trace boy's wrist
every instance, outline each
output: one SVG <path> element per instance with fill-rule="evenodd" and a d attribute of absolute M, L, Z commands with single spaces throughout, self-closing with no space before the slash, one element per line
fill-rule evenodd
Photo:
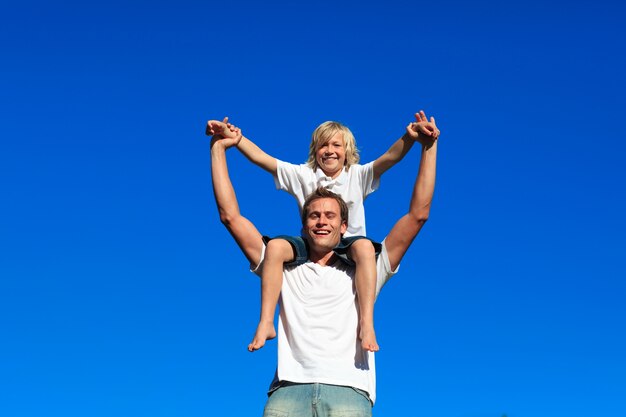
<path fill-rule="evenodd" d="M 408 140 L 414 142 L 419 141 L 419 134 L 413 134 L 412 132 L 406 131 L 403 137 Z"/>

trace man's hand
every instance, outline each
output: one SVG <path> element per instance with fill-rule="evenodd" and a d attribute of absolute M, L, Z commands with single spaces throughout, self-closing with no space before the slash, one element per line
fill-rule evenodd
<path fill-rule="evenodd" d="M 211 147 L 218 146 L 222 147 L 224 150 L 234 146 L 238 145 L 242 138 L 242 134 L 240 128 L 233 127 L 232 131 L 229 130 L 230 134 L 235 135 L 226 137 L 219 135 L 214 135 L 211 141 Z"/>
<path fill-rule="evenodd" d="M 405 128 L 408 136 L 426 146 L 432 145 L 433 142 L 438 139 L 440 132 L 436 125 L 434 117 L 431 117 L 429 122 L 423 110 L 415 114 L 416 122 L 412 122 Z"/>
<path fill-rule="evenodd" d="M 208 120 L 206 128 L 206 132 L 205 132 L 207 136 L 218 136 L 221 138 L 233 138 L 237 136 L 236 127 L 229 123 L 228 122 L 228 117 L 224 117 L 223 121 L 213 120 Z"/>

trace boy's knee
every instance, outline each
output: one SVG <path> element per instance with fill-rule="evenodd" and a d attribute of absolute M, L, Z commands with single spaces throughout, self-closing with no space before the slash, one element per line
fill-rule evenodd
<path fill-rule="evenodd" d="M 366 258 L 372 258 L 376 256 L 375 248 L 373 244 L 370 240 L 366 239 L 360 239 L 353 242 L 350 247 L 349 252 L 350 257 L 356 260 Z"/>
<path fill-rule="evenodd" d="M 269 241 L 266 246 L 266 254 L 265 256 L 267 260 L 276 260 L 284 262 L 289 262 L 295 259 L 295 253 L 291 243 L 284 239 L 276 238 Z"/>

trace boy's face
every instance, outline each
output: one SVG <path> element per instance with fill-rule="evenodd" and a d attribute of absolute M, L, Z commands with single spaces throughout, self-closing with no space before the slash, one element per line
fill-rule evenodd
<path fill-rule="evenodd" d="M 332 178 L 336 178 L 341 172 L 345 163 L 345 147 L 342 132 L 337 132 L 328 142 L 319 147 L 316 153 L 316 160 L 319 167 L 326 175 Z"/>

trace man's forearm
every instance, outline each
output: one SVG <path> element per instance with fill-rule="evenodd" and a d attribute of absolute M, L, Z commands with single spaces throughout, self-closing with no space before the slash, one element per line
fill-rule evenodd
<path fill-rule="evenodd" d="M 434 141 L 431 145 L 422 145 L 422 151 L 419 171 L 417 180 L 414 189 L 410 204 L 409 213 L 418 220 L 425 222 L 428 218 L 434 192 L 436 172 L 436 165 L 438 141 Z"/>
<path fill-rule="evenodd" d="M 423 146 L 421 156 L 420 166 L 417 178 L 413 189 L 408 212 L 398 220 L 390 232 L 385 239 L 390 265 L 393 270 L 399 265 L 400 261 L 423 226 L 428 219 L 434 190 L 436 165 L 437 142 L 429 146 Z"/>
<path fill-rule="evenodd" d="M 238 203 L 232 183 L 229 176 L 226 159 L 226 148 L 219 141 L 213 143 L 211 151 L 213 189 L 221 221 L 225 226 L 251 264 L 256 265 L 260 262 L 263 245 L 262 237 L 254 225 L 246 218 L 240 214 Z"/>
<path fill-rule="evenodd" d="M 240 214 L 238 204 L 232 183 L 229 176 L 226 158 L 226 150 L 218 141 L 211 146 L 211 163 L 213 190 L 221 221 L 228 227 L 234 218 Z"/>

